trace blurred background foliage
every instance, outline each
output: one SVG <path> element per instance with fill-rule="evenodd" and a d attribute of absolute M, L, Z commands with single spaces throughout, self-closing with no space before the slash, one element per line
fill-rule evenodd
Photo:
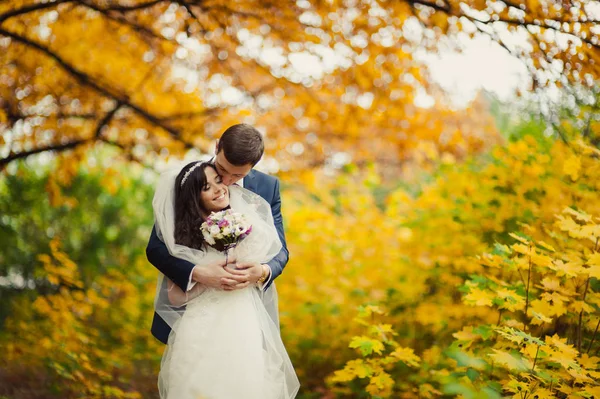
<path fill-rule="evenodd" d="M 571 0 L 359 1 L 297 1 L 286 6 L 270 1 L 123 1 L 57 0 L 53 2 L 0 1 L 0 349 L 0 398 L 156 398 L 156 379 L 163 347 L 149 334 L 156 273 L 143 254 L 153 221 L 151 203 L 157 173 L 181 158 L 192 159 L 210 152 L 218 135 L 229 125 L 246 121 L 265 133 L 268 152 L 259 167 L 282 179 L 285 225 L 292 258 L 278 284 L 283 338 L 302 382 L 301 398 L 368 397 L 421 398 L 591 398 L 600 396 L 599 342 L 600 128 L 598 108 L 599 12 L 596 2 Z M 522 62 L 529 74 L 529 83 L 518 88 L 518 96 L 503 102 L 484 90 L 467 104 L 457 105 L 435 80 L 423 55 L 461 49 L 470 38 L 485 38 Z"/>

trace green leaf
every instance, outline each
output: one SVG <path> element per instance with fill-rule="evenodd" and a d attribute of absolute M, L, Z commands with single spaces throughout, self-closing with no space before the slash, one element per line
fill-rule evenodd
<path fill-rule="evenodd" d="M 467 377 L 472 381 L 474 381 L 479 377 L 480 373 L 476 370 L 472 368 L 469 368 L 466 373 Z"/>
<path fill-rule="evenodd" d="M 480 335 L 483 339 L 483 340 L 487 340 L 492 337 L 493 337 L 494 333 L 494 329 L 491 326 L 487 325 L 482 325 L 473 329 L 473 333 Z"/>
<path fill-rule="evenodd" d="M 369 355 L 373 353 L 381 354 L 384 349 L 384 345 L 381 341 L 364 336 L 357 336 L 353 337 L 349 346 L 351 348 L 358 349 L 363 356 Z"/>

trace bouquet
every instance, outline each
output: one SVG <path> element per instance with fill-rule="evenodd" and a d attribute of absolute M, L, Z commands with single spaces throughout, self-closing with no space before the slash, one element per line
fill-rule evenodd
<path fill-rule="evenodd" d="M 202 234 L 207 244 L 220 251 L 224 251 L 227 257 L 228 250 L 235 247 L 252 232 L 252 225 L 248 223 L 244 215 L 234 212 L 230 209 L 218 212 L 212 212 L 207 219 L 200 227 Z"/>

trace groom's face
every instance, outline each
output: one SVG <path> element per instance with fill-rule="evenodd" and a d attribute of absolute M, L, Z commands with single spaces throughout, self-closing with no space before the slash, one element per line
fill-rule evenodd
<path fill-rule="evenodd" d="M 221 177 L 224 184 L 228 186 L 237 182 L 245 177 L 249 173 L 252 168 L 251 164 L 240 166 L 236 166 L 230 163 L 225 156 L 222 150 L 217 153 L 215 160 L 215 164 L 217 171 Z"/>

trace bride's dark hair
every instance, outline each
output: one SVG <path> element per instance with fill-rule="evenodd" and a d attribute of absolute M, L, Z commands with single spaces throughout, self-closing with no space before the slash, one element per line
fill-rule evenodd
<path fill-rule="evenodd" d="M 186 165 L 179 173 L 175 181 L 175 243 L 200 250 L 205 242 L 200 230 L 200 227 L 204 219 L 203 214 L 209 214 L 201 199 L 201 192 L 207 184 L 207 177 L 205 171 L 207 167 L 213 168 L 217 172 L 215 166 L 208 162 L 193 162 Z M 187 173 L 191 168 L 195 168 L 189 174 Z M 185 180 L 182 186 L 182 181 L 185 176 Z"/>

